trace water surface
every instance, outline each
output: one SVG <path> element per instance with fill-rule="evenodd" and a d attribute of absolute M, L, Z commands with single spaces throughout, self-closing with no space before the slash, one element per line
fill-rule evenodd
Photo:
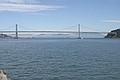
<path fill-rule="evenodd" d="M 12 80 L 120 80 L 120 39 L 80 39 L 82 40 L 76 39 L 0 39 L 0 68 L 3 69 L 11 76 Z"/>

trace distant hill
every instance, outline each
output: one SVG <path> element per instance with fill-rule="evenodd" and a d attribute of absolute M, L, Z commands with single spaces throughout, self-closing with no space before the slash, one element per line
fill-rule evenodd
<path fill-rule="evenodd" d="M 0 34 L 0 38 L 12 38 L 12 36 L 9 36 L 5 34 Z"/>
<path fill-rule="evenodd" d="M 105 38 L 120 38 L 120 29 L 115 29 L 117 30 L 113 30 L 104 37 Z"/>

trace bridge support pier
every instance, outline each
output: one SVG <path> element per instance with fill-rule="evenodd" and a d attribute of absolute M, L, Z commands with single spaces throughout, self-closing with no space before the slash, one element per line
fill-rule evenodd
<path fill-rule="evenodd" d="M 15 39 L 18 39 L 18 25 L 16 23 L 16 34 Z"/>
<path fill-rule="evenodd" d="M 80 24 L 78 24 L 78 35 L 77 39 L 81 39 L 80 34 Z"/>

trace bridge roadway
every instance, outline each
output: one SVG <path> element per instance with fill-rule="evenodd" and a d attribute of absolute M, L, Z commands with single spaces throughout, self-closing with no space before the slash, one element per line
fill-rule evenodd
<path fill-rule="evenodd" d="M 19 33 L 80 33 L 76 31 L 75 31 L 17 31 Z M 81 33 L 96 33 L 103 34 L 107 34 L 108 32 L 79 32 Z M 16 33 L 16 31 L 4 31 L 0 31 L 0 33 Z"/>

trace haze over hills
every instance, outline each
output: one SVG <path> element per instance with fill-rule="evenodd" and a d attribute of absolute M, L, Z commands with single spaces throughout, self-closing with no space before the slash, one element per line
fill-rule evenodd
<path fill-rule="evenodd" d="M 5 34 L 0 34 L 0 38 L 12 38 L 12 36 L 9 36 Z"/>

